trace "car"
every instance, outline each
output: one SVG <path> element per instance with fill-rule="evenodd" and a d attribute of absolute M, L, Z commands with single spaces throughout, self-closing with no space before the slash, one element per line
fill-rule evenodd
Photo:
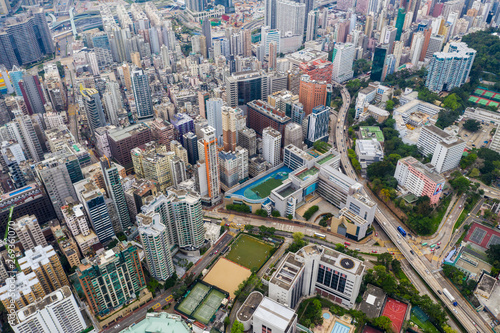
<path fill-rule="evenodd" d="M 437 245 L 436 249 L 440 249 L 442 247 L 438 246 Z"/>
<path fill-rule="evenodd" d="M 459 205 L 459 208 L 462 208 L 462 205 Z"/>
<path fill-rule="evenodd" d="M 438 294 L 442 295 L 442 292 L 439 290 L 437 290 Z"/>
<path fill-rule="evenodd" d="M 435 249 L 433 248 L 432 247 L 431 252 L 434 252 Z"/>
<path fill-rule="evenodd" d="M 415 254 L 413 250 L 410 250 L 410 252 L 412 255 L 416 255 Z"/>
<path fill-rule="evenodd" d="M 396 241 L 398 242 L 396 243 L 401 244 L 401 241 L 399 240 Z"/>
<path fill-rule="evenodd" d="M 370 251 L 373 253 L 377 253 L 377 251 L 375 250 Z"/>
<path fill-rule="evenodd" d="M 375 233 L 375 236 L 378 236 L 378 233 Z"/>
<path fill-rule="evenodd" d="M 435 245 L 440 245 L 442 243 L 440 242 L 439 242 Z"/>
<path fill-rule="evenodd" d="M 427 270 L 426 269 L 426 274 L 430 274 L 431 273 Z"/>
<path fill-rule="evenodd" d="M 116 329 L 120 327 L 120 324 L 117 324 L 117 325 L 113 327 Z"/>
<path fill-rule="evenodd" d="M 213 253 L 216 254 L 220 251 L 217 250 Z"/>
<path fill-rule="evenodd" d="M 395 253 L 393 252 L 390 254 L 395 255 Z"/>

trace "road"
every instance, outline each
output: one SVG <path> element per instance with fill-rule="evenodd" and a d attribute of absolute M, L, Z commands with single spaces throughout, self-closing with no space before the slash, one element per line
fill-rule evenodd
<path fill-rule="evenodd" d="M 421 253 L 414 244 L 412 248 L 407 238 L 401 236 L 397 230 L 400 223 L 390 212 L 383 212 L 386 208 L 379 206 L 376 212 L 375 219 L 404 256 L 417 273 L 424 279 L 429 286 L 439 297 L 443 302 L 455 315 L 467 332 L 491 332 L 489 325 L 483 321 L 482 317 L 462 297 L 448 281 L 444 279 L 438 274 L 432 272 L 432 268 L 429 263 L 422 260 Z M 344 170 L 347 175 L 357 180 L 358 179 L 347 156 L 345 141 L 346 134 L 342 127 L 346 126 L 347 111 L 351 101 L 350 96 L 346 88 L 342 86 L 341 94 L 343 101 L 343 105 L 339 111 L 336 135 L 336 144 L 337 148 L 341 154 L 341 163 Z M 455 308 L 446 296 L 437 294 L 444 288 L 448 289 L 454 298 L 461 303 Z M 369 189 L 364 189 L 365 195 L 372 197 L 371 193 Z"/>

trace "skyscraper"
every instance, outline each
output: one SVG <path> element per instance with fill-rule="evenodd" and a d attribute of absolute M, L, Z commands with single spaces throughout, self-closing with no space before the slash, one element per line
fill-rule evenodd
<path fill-rule="evenodd" d="M 371 75 L 370 74 L 370 79 L 376 81 L 380 81 L 382 77 L 383 68 L 384 66 L 387 49 L 383 47 L 376 47 L 375 50 L 373 57 Z"/>
<path fill-rule="evenodd" d="M 107 243 L 115 234 L 103 193 L 101 191 L 90 179 L 86 179 L 74 184 L 78 199 L 83 206 L 84 207 L 93 229 L 97 235 L 101 243 Z"/>
<path fill-rule="evenodd" d="M 220 180 L 216 133 L 215 128 L 208 126 L 201 129 L 202 137 L 199 139 L 198 144 L 199 160 L 197 164 L 197 173 L 196 173 L 199 192 L 202 197 L 207 198 L 206 203 L 212 205 L 220 200 Z"/>
<path fill-rule="evenodd" d="M 277 16 L 276 18 L 277 10 L 277 0 L 265 0 L 264 7 L 265 5 L 264 12 L 265 10 L 264 17 L 264 26 L 268 26 L 272 29 L 276 29 L 277 25 Z"/>
<path fill-rule="evenodd" d="M 186 150 L 187 151 L 188 159 L 189 164 L 194 165 L 196 164 L 199 158 L 198 155 L 198 138 L 193 132 L 189 132 L 183 135 L 183 142 L 184 142 L 183 146 Z"/>
<path fill-rule="evenodd" d="M 225 106 L 222 109 L 222 119 L 223 141 L 224 151 L 233 151 L 236 149 L 238 138 L 238 131 L 244 128 L 246 124 L 246 119 L 243 115 L 242 109 L 236 108 L 232 108 Z"/>
<path fill-rule="evenodd" d="M 211 26 L 211 22 L 208 18 L 204 18 L 202 24 L 202 35 L 205 36 L 206 40 L 205 39 L 206 44 L 206 48 L 207 52 L 212 46 L 212 41 Z"/>
<path fill-rule="evenodd" d="M 26 215 L 22 217 L 17 219 L 16 219 L 12 226 L 18 237 L 24 250 L 33 249 L 34 247 L 39 245 L 44 247 L 48 245 L 46 240 L 43 234 L 37 219 L 35 215 Z"/>
<path fill-rule="evenodd" d="M 444 91 L 449 91 L 455 87 L 459 87 L 467 81 L 473 64 L 476 53 L 474 49 L 469 48 L 466 43 L 451 43 L 448 48 L 448 52 L 442 52 L 434 53 L 428 68 L 428 74 L 425 85 L 430 90 L 435 92 Z"/>
<path fill-rule="evenodd" d="M 330 112 L 330 108 L 323 105 L 321 105 L 314 108 L 312 112 L 308 118 L 308 123 L 306 140 L 306 144 L 310 147 L 317 141 L 328 141 L 329 132 L 328 132 Z"/>
<path fill-rule="evenodd" d="M 116 165 L 112 164 L 107 157 L 101 157 L 101 167 L 108 195 L 113 201 L 116 207 L 122 230 L 126 231 L 133 224 L 130 218 L 122 184 L 120 176 Z"/>
<path fill-rule="evenodd" d="M 325 105 L 326 101 L 327 93 L 327 83 L 324 81 L 316 81 L 310 79 L 309 75 L 302 75 L 300 81 L 299 101 L 303 105 L 303 109 L 306 116 L 311 114 L 313 108 L 319 105 Z"/>
<path fill-rule="evenodd" d="M 223 146 L 223 139 L 222 116 L 222 112 L 223 100 L 220 98 L 210 98 L 206 103 L 206 116 L 209 126 L 214 127 L 218 146 Z"/>
<path fill-rule="evenodd" d="M 404 8 L 400 8 L 399 7 L 396 21 L 395 26 L 397 30 L 396 39 L 394 40 L 399 41 L 400 41 L 401 35 L 402 33 L 405 20 L 406 13 Z"/>
<path fill-rule="evenodd" d="M 424 42 L 425 38 L 424 34 L 422 32 L 418 32 L 413 35 L 413 37 L 411 45 L 411 63 L 415 66 L 417 65 L 420 60 L 420 55 L 421 55 Z"/>
<path fill-rule="evenodd" d="M 169 242 L 168 234 L 166 226 L 161 221 L 161 213 L 151 210 L 146 213 L 139 213 L 136 218 L 138 225 L 138 230 L 143 248 L 147 268 L 152 277 L 163 282 L 170 277 L 175 271 L 172 259 L 172 254 L 170 250 L 171 246 Z"/>
<path fill-rule="evenodd" d="M 302 126 L 296 123 L 292 122 L 288 124 L 285 127 L 284 144 L 285 147 L 291 144 L 299 148 L 302 148 L 303 143 L 302 142 Z"/>
<path fill-rule="evenodd" d="M 99 93 L 96 89 L 92 88 L 84 88 L 82 84 L 80 87 L 80 92 L 83 97 L 84 106 L 87 115 L 87 119 L 90 129 L 92 137 L 97 128 L 105 126 L 106 124 L 105 118 L 101 101 Z"/>
<path fill-rule="evenodd" d="M 79 281 L 91 312 L 96 315 L 102 316 L 122 306 L 127 302 L 133 300 L 140 291 L 146 287 L 146 281 L 139 256 L 137 248 L 129 243 L 126 247 L 120 243 L 115 248 L 98 256 L 89 258 L 89 264 L 79 266 L 76 271 L 76 276 Z"/>
<path fill-rule="evenodd" d="M 341 44 L 343 43 L 336 43 L 334 49 L 332 59 L 333 66 L 332 71 L 332 80 L 341 83 L 345 81 L 349 80 L 353 78 L 354 72 L 352 69 L 355 55 L 355 46 L 350 43 Z"/>
<path fill-rule="evenodd" d="M 281 144 L 282 136 L 280 132 L 270 127 L 268 127 L 263 130 L 262 136 L 263 142 L 263 158 L 268 162 L 274 167 L 280 164 L 280 158 Z"/>
<path fill-rule="evenodd" d="M 236 185 L 248 178 L 248 151 L 244 148 L 237 146 L 234 151 L 223 151 L 219 152 L 220 176 L 222 188 L 226 191 Z"/>
<path fill-rule="evenodd" d="M 202 0 L 187 0 L 185 4 L 187 9 L 188 9 L 194 12 L 201 12 L 205 10 L 205 7 L 206 1 Z"/>
<path fill-rule="evenodd" d="M 11 324 L 12 329 L 17 333 L 27 332 L 31 332 L 35 331 L 41 333 L 78 333 L 84 331 L 87 326 L 72 292 L 68 286 L 64 286 L 49 294 L 42 299 L 38 299 L 29 305 L 21 309 L 15 314 L 15 318 Z"/>
<path fill-rule="evenodd" d="M 153 117 L 153 110 L 152 95 L 150 90 L 148 77 L 144 73 L 142 69 L 133 71 L 131 76 L 133 93 L 136 105 L 136 110 L 138 119 L 140 120 Z"/>
<path fill-rule="evenodd" d="M 310 11 L 308 14 L 306 34 L 306 41 L 308 41 L 316 39 L 317 31 L 317 30 L 319 23 L 318 16 L 319 12 L 316 8 L 316 10 Z"/>
<path fill-rule="evenodd" d="M 290 32 L 294 35 L 298 35 L 303 36 L 305 28 L 304 23 L 305 25 L 306 14 L 305 10 L 306 4 L 304 3 L 295 2 L 290 0 L 277 0 L 277 9 L 276 28 L 281 31 L 282 35 L 287 34 L 285 33 Z"/>
<path fill-rule="evenodd" d="M 49 245 L 44 247 L 39 245 L 24 252 L 24 257 L 18 260 L 21 271 L 26 275 L 32 272 L 35 273 L 43 288 L 46 294 L 48 294 L 64 286 L 68 286 L 69 283 L 58 256 L 57 254 L 51 245 Z"/>
<path fill-rule="evenodd" d="M 22 80 L 18 82 L 21 92 L 27 108 L 30 115 L 37 113 L 41 114 L 45 113 L 44 103 L 46 103 L 42 89 L 39 79 L 37 75 L 24 75 Z"/>
<path fill-rule="evenodd" d="M 269 45 L 269 49 L 268 66 L 269 70 L 275 70 L 277 65 L 277 46 L 275 42 L 271 42 Z"/>

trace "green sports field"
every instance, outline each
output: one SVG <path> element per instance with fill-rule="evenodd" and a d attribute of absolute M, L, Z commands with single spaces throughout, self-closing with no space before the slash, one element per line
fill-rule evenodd
<path fill-rule="evenodd" d="M 252 191 L 257 194 L 262 198 L 265 198 L 269 196 L 271 191 L 282 184 L 283 180 L 279 179 L 271 178 L 266 181 L 252 188 Z"/>
<path fill-rule="evenodd" d="M 191 315 L 196 308 L 203 300 L 206 294 L 209 292 L 210 288 L 203 284 L 197 283 L 186 297 L 179 306 L 178 309 L 187 315 Z"/>
<path fill-rule="evenodd" d="M 230 260 L 233 262 L 250 269 L 254 268 L 258 268 L 267 260 L 270 255 L 271 251 L 273 247 L 253 237 L 246 235 L 241 235 L 235 242 L 231 247 L 231 251 L 226 255 L 226 259 Z"/>
<path fill-rule="evenodd" d="M 200 306 L 196 310 L 193 315 L 193 319 L 194 318 L 204 324 L 209 324 L 210 320 L 217 310 L 221 304 L 222 300 L 225 298 L 224 294 L 217 290 L 213 289 L 211 291 Z"/>

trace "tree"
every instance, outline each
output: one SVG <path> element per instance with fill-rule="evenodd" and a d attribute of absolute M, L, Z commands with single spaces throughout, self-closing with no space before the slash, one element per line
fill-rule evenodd
<path fill-rule="evenodd" d="M 279 211 L 277 210 L 273 210 L 271 214 L 273 217 L 279 217 L 281 216 Z"/>
<path fill-rule="evenodd" d="M 292 214 L 288 214 L 287 217 L 290 221 L 291 220 L 293 219 L 293 215 Z"/>
<path fill-rule="evenodd" d="M 460 98 L 454 93 L 452 94 L 450 94 L 444 98 L 443 103 L 442 105 L 447 109 L 454 111 L 458 109 L 461 105 L 460 104 Z"/>
<path fill-rule="evenodd" d="M 388 202 L 390 199 L 390 193 L 388 189 L 382 189 L 380 192 L 381 199 L 385 202 Z"/>
<path fill-rule="evenodd" d="M 469 174 L 470 177 L 475 178 L 479 177 L 480 176 L 480 172 L 479 169 L 475 168 L 473 168 Z"/>
<path fill-rule="evenodd" d="M 490 248 L 486 250 L 486 253 L 490 262 L 492 264 L 496 262 L 496 261 L 500 262 L 500 244 L 493 244 L 495 245 L 490 245 Z"/>
<path fill-rule="evenodd" d="M 386 110 L 390 112 L 392 112 L 394 109 L 394 105 L 395 105 L 394 101 L 390 100 L 389 99 L 386 103 Z"/>
<path fill-rule="evenodd" d="M 464 169 L 472 165 L 477 159 L 478 155 L 473 153 L 471 153 L 466 156 L 462 157 L 462 158 L 460 161 L 460 166 L 463 170 Z"/>
<path fill-rule="evenodd" d="M 463 126 L 463 128 L 471 132 L 477 132 L 480 128 L 481 130 L 481 123 L 478 121 L 473 119 L 469 119 L 467 120 L 466 120 Z"/>
<path fill-rule="evenodd" d="M 449 326 L 447 325 L 445 325 L 442 327 L 444 332 L 447 333 L 457 333 L 457 331 L 453 329 Z"/>
<path fill-rule="evenodd" d="M 231 333 L 243 333 L 244 331 L 244 327 L 242 323 L 241 323 L 237 320 L 236 319 L 231 328 Z"/>
<path fill-rule="evenodd" d="M 255 215 L 257 215 L 263 217 L 268 217 L 268 212 L 266 210 L 262 209 L 259 209 L 255 211 Z"/>
<path fill-rule="evenodd" d="M 392 270 L 395 274 L 398 274 L 401 270 L 401 262 L 399 260 L 395 259 L 394 258 L 391 262 L 391 266 Z"/>
<path fill-rule="evenodd" d="M 381 264 L 382 265 L 387 269 L 389 269 L 389 264 L 390 264 L 392 260 L 392 256 L 390 253 L 386 252 L 381 254 L 377 257 L 377 263 Z"/>
<path fill-rule="evenodd" d="M 385 316 L 381 316 L 379 317 L 374 319 L 373 322 L 374 325 L 386 331 L 387 332 L 393 332 L 392 327 L 392 323 L 391 319 Z"/>
<path fill-rule="evenodd" d="M 460 176 L 450 181 L 451 186 L 460 194 L 464 193 L 469 189 L 470 185 L 470 181 L 465 178 L 464 176 Z"/>

